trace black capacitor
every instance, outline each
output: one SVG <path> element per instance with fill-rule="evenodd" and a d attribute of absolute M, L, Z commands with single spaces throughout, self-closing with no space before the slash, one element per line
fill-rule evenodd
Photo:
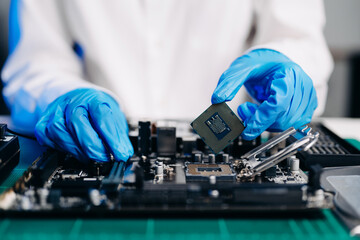
<path fill-rule="evenodd" d="M 2 138 L 4 138 L 0 140 L 0 183 L 6 179 L 19 162 L 20 158 L 20 151 L 19 140 L 17 136 L 9 136 L 5 141 L 5 138 L 6 124 L 2 124 L 4 129 L 2 129 L 4 132 Z"/>
<path fill-rule="evenodd" d="M 5 135 L 7 128 L 7 124 L 0 124 L 0 139 L 5 139 Z"/>
<path fill-rule="evenodd" d="M 308 185 L 311 191 L 315 191 L 319 189 L 321 189 L 321 183 L 320 181 L 323 170 L 321 166 L 322 165 L 317 164 L 315 165 L 311 165 L 309 170 L 308 181 Z"/>
<path fill-rule="evenodd" d="M 151 125 L 150 121 L 139 121 L 138 125 L 139 129 L 138 140 L 138 155 L 140 156 L 144 155 L 146 156 L 150 154 L 151 152 Z"/>
<path fill-rule="evenodd" d="M 202 162 L 203 154 L 201 151 L 193 151 L 192 154 L 192 158 L 193 162 Z"/>
<path fill-rule="evenodd" d="M 144 169 L 140 166 L 136 166 L 134 171 L 135 175 L 135 185 L 136 189 L 140 190 L 141 189 L 143 188 L 144 184 L 144 180 L 145 178 L 144 173 Z"/>
<path fill-rule="evenodd" d="M 216 159 L 215 154 L 209 154 L 208 157 L 208 162 L 211 164 L 215 164 L 216 163 Z"/>
<path fill-rule="evenodd" d="M 157 130 L 157 152 L 158 156 L 175 156 L 176 152 L 176 128 L 174 127 L 158 127 Z"/>
<path fill-rule="evenodd" d="M 229 154 L 222 154 L 222 162 L 225 163 L 229 163 Z"/>

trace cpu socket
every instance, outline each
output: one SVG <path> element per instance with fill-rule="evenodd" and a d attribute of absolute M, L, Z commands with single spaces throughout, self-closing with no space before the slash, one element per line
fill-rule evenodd
<path fill-rule="evenodd" d="M 208 181 L 210 176 L 215 176 L 218 182 L 219 181 L 234 181 L 236 176 L 235 172 L 232 167 L 228 164 L 220 164 L 198 163 L 191 163 L 186 165 L 186 169 L 185 173 L 187 182 L 188 181 Z"/>

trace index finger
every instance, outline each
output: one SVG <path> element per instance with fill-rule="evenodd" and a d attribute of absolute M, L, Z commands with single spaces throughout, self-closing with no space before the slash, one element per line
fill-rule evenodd
<path fill-rule="evenodd" d="M 250 67 L 245 64 L 243 64 L 241 59 L 237 59 L 221 76 L 219 80 L 218 84 L 213 93 L 211 98 L 212 104 L 215 104 L 223 102 L 232 100 L 235 96 L 248 77 L 253 67 Z"/>
<path fill-rule="evenodd" d="M 116 109 L 117 105 L 111 108 L 108 104 L 104 103 L 96 104 L 90 106 L 90 115 L 93 120 L 92 123 L 96 131 L 103 140 L 117 161 L 127 161 L 134 153 L 132 145 L 128 136 L 128 129 L 125 117 L 122 112 L 118 109 Z"/>

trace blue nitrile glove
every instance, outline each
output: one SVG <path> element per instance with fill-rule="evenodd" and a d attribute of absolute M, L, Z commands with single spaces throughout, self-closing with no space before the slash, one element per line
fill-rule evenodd
<path fill-rule="evenodd" d="M 274 131 L 283 131 L 292 126 L 297 128 L 305 124 L 309 123 L 317 106 L 317 96 L 311 78 L 303 71 L 301 67 L 282 54 L 276 51 L 268 49 L 256 49 L 236 59 L 226 71 L 222 75 L 212 96 L 212 103 L 219 103 L 232 100 L 243 84 L 248 92 L 258 104 L 247 102 L 238 107 L 238 113 L 244 122 L 246 127 L 242 135 L 245 140 L 251 140 L 258 136 L 265 130 Z"/>
<path fill-rule="evenodd" d="M 71 153 L 75 157 L 84 162 L 91 160 L 102 162 L 109 161 L 110 157 L 109 153 L 111 153 L 117 161 L 125 161 L 133 155 L 134 151 L 128 136 L 128 128 L 126 119 L 117 102 L 109 95 L 101 91 L 93 89 L 77 89 L 62 95 L 49 105 L 37 124 L 35 131 L 35 135 L 40 144 Z"/>

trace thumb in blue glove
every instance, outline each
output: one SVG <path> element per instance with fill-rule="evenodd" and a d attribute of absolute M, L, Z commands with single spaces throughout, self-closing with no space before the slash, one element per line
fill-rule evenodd
<path fill-rule="evenodd" d="M 276 51 L 268 49 L 256 49 L 236 59 L 227 70 L 223 73 L 213 94 L 211 99 L 213 104 L 232 100 L 243 84 L 250 95 L 258 104 L 246 102 L 238 107 L 238 113 L 246 125 L 246 129 L 243 131 L 242 135 L 245 140 L 250 140 L 255 138 L 261 134 L 264 130 L 275 131 L 283 131 L 292 126 L 297 128 L 310 122 L 313 114 L 317 106 L 317 99 L 316 92 L 311 79 L 302 69 L 301 67 L 282 54 Z"/>
<path fill-rule="evenodd" d="M 35 135 L 40 144 L 45 145 L 62 151 L 71 153 L 73 156 L 84 162 L 90 160 L 102 162 L 109 161 L 110 157 L 109 153 L 111 153 L 117 161 L 125 161 L 133 155 L 134 151 L 128 136 L 128 128 L 126 119 L 117 102 L 107 94 L 101 91 L 93 89 L 77 89 L 62 95 L 49 105 L 36 125 L 35 131 Z"/>

